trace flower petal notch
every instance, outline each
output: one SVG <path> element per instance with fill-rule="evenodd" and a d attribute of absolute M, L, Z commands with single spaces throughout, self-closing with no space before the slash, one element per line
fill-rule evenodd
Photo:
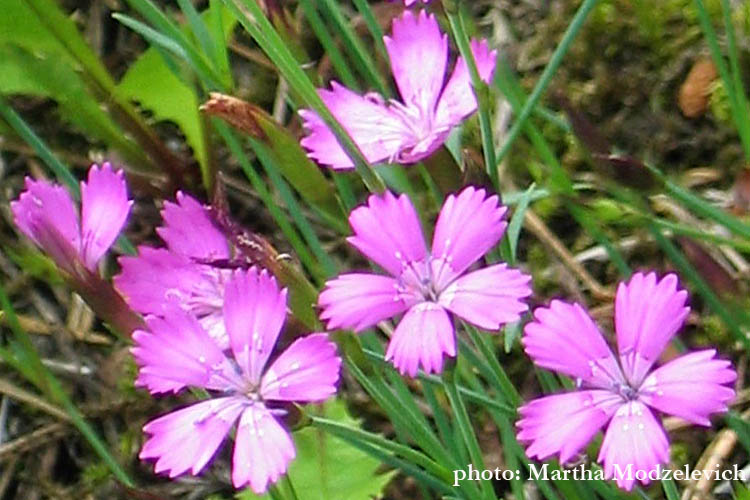
<path fill-rule="evenodd" d="M 598 328 L 582 306 L 557 300 L 534 311 L 534 320 L 526 325 L 522 342 L 527 353 L 538 366 L 576 378 L 577 391 L 541 397 L 519 408 L 518 439 L 526 445 L 529 456 L 542 460 L 557 454 L 562 464 L 574 458 L 599 430 L 605 429 L 598 460 L 602 463 L 605 477 L 615 479 L 619 487 L 629 491 L 634 487 L 637 476 L 643 484 L 648 484 L 650 472 L 669 461 L 669 441 L 655 411 L 678 417 L 699 425 L 710 425 L 709 416 L 725 412 L 735 393 L 730 384 L 738 377 L 729 362 L 715 357 L 717 351 L 705 350 L 683 355 L 653 370 L 653 366 L 669 341 L 681 327 L 689 309 L 686 305 L 687 292 L 679 288 L 677 276 L 669 274 L 660 279 L 653 273 L 635 273 L 628 282 L 619 285 L 615 302 L 615 327 L 620 357 L 615 357 Z M 619 474 L 630 469 L 633 474 Z"/>
<path fill-rule="evenodd" d="M 477 105 L 465 59 L 459 57 L 449 81 L 445 83 L 448 58 L 448 38 L 441 31 L 436 18 L 423 10 L 417 14 L 407 11 L 393 21 L 391 36 L 383 37 L 391 62 L 392 73 L 402 99 L 386 101 L 379 94 L 360 95 L 335 82 L 331 82 L 331 90 L 320 89 L 320 96 L 335 118 L 351 136 L 369 162 L 411 164 L 426 158 L 442 145 L 453 128 L 477 110 Z M 326 124 L 313 110 L 300 110 L 307 134 L 300 142 L 314 161 L 335 169 L 350 169 L 354 166 Z M 490 50 L 486 42 L 473 40 L 471 46 L 480 76 L 485 83 L 491 81 L 495 68 L 496 52 Z M 406 0 L 406 6 L 413 4 L 415 0 Z"/>
<path fill-rule="evenodd" d="M 445 356 L 456 356 L 456 344 L 453 318 L 457 317 L 486 330 L 498 330 L 505 324 L 518 320 L 527 309 L 524 299 L 531 294 L 529 276 L 502 263 L 473 271 L 467 271 L 502 238 L 506 225 L 503 219 L 506 209 L 495 196 L 488 196 L 484 190 L 468 187 L 458 194 L 448 196 L 439 214 L 431 251 L 427 248 L 416 210 L 406 195 L 396 196 L 388 191 L 383 195 L 371 195 L 366 205 L 353 209 L 349 218 L 354 234 L 347 240 L 363 254 L 384 269 L 390 276 L 360 272 L 343 274 L 328 282 L 319 297 L 320 315 L 329 328 L 351 328 L 358 332 L 403 313 L 403 317 L 396 327 L 385 356 L 401 373 L 414 377 L 420 368 L 429 374 L 442 372 Z"/>
<path fill-rule="evenodd" d="M 126 222 L 132 203 L 127 196 L 127 187 L 122 170 L 114 171 L 109 163 L 105 163 L 100 167 L 95 164 L 89 169 L 87 181 L 81 182 L 81 214 L 80 218 L 70 194 L 61 186 L 42 180 L 34 180 L 27 177 L 25 181 L 26 188 L 17 199 L 10 204 L 15 222 L 19 229 L 54 260 L 57 265 L 68 273 L 75 275 L 80 267 L 95 273 L 98 263 L 117 238 Z"/>
<path fill-rule="evenodd" d="M 232 349 L 222 350 L 198 321 L 178 307 L 164 313 L 164 318 L 149 317 L 147 330 L 135 332 L 133 351 L 139 370 L 137 384 L 153 393 L 176 392 L 187 387 L 195 387 L 210 391 L 211 398 L 155 419 L 144 426 L 144 432 L 149 436 L 140 453 L 142 460 L 155 460 L 155 471 L 173 477 L 186 473 L 199 474 L 210 461 L 233 427 L 237 423 L 232 466 L 232 482 L 237 489 L 248 485 L 256 494 L 262 494 L 286 472 L 295 452 L 292 437 L 279 418 L 285 414 L 278 403 L 293 402 L 321 402 L 335 394 L 341 363 L 334 344 L 323 333 L 314 333 L 297 339 L 267 367 L 285 319 L 286 293 L 267 272 L 251 269 L 233 273 L 227 285 L 223 316 Z"/>

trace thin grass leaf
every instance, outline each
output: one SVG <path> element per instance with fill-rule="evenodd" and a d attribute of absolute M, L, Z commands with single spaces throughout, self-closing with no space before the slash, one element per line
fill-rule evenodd
<path fill-rule="evenodd" d="M 745 154 L 746 159 L 750 159 L 750 129 L 745 128 L 748 122 L 746 117 L 739 116 L 743 107 L 739 100 L 737 92 L 740 90 L 735 87 L 735 81 L 728 67 L 720 48 L 717 35 L 709 14 L 705 7 L 703 0 L 694 0 L 694 4 L 697 12 L 700 25 L 709 47 L 712 58 L 721 78 L 729 99 L 731 113 L 738 130 Z"/>
<path fill-rule="evenodd" d="M 511 258 L 509 262 L 511 265 L 516 261 L 518 241 L 526 211 L 531 201 L 531 199 L 535 189 L 535 185 L 533 182 L 520 198 L 507 228 L 505 237 L 509 243 L 510 247 L 510 254 Z"/>
<path fill-rule="evenodd" d="M 374 171 L 356 144 L 345 129 L 341 126 L 325 105 L 311 82 L 274 28 L 265 16 L 256 0 L 223 0 L 230 10 L 235 14 L 243 26 L 279 69 L 281 74 L 306 105 L 313 109 L 326 123 L 336 136 L 342 147 L 353 161 L 356 170 L 369 190 L 373 192 L 382 192 L 384 188 L 383 182 Z"/>
<path fill-rule="evenodd" d="M 305 16 L 310 26 L 328 55 L 332 65 L 344 84 L 348 87 L 354 89 L 359 88 L 356 78 L 350 69 L 347 61 L 329 32 L 325 24 L 321 18 L 315 5 L 312 0 L 300 0 L 300 5 Z"/>
<path fill-rule="evenodd" d="M 568 26 L 561 40 L 544 69 L 537 83 L 506 136 L 505 140 L 496 155 L 497 169 L 509 152 L 513 144 L 520 134 L 524 125 L 533 112 L 536 105 L 544 93 L 584 23 L 588 15 L 598 3 L 598 0 L 584 0 Z"/>
<path fill-rule="evenodd" d="M 485 469 L 484 460 L 473 428 L 466 408 L 459 392 L 455 377 L 455 373 L 451 370 L 447 370 L 444 374 L 446 393 L 451 405 L 455 420 L 455 424 L 458 429 L 467 448 L 472 462 L 475 468 L 481 471 Z M 490 482 L 483 480 L 479 484 L 483 499 L 491 500 L 495 499 L 494 491 Z"/>
<path fill-rule="evenodd" d="M 485 167 L 494 187 L 499 190 L 498 168 L 500 164 L 496 159 L 493 134 L 491 124 L 489 108 L 490 102 L 489 86 L 483 82 L 480 76 L 472 50 L 466 28 L 465 12 L 460 7 L 454 10 L 457 6 L 454 0 L 444 1 L 444 5 L 455 40 L 461 55 L 467 64 L 472 83 L 472 87 L 478 106 L 478 112 Z"/>
<path fill-rule="evenodd" d="M 661 481 L 662 487 L 667 499 L 668 500 L 679 500 L 680 498 L 679 492 L 676 485 L 672 479 L 670 479 Z"/>
<path fill-rule="evenodd" d="M 64 164 L 48 149 L 44 143 L 7 102 L 1 95 L 0 98 L 0 114 L 16 133 L 33 148 L 35 152 L 51 170 L 60 182 L 66 186 L 76 200 L 80 198 L 80 190 L 77 179 L 71 172 L 69 168 Z"/>
<path fill-rule="evenodd" d="M 423 454 L 414 450 L 410 447 L 387 439 L 376 434 L 361 429 L 353 428 L 335 421 L 308 414 L 314 426 L 326 431 L 333 435 L 349 441 L 359 440 L 395 454 L 408 461 L 423 468 L 429 473 L 445 482 L 450 482 L 451 478 L 451 471 L 432 460 Z"/>
<path fill-rule="evenodd" d="M 368 1 L 366 0 L 352 0 L 355 6 L 362 16 L 371 34 L 379 54 L 386 60 L 388 60 L 388 54 L 383 40 L 384 34 Z"/>
<path fill-rule="evenodd" d="M 222 78 L 210 63 L 208 58 L 213 52 L 203 53 L 191 42 L 183 31 L 172 21 L 150 0 L 128 0 L 128 4 L 149 22 L 153 28 L 122 14 L 114 14 L 113 17 L 129 19 L 127 26 L 140 34 L 149 41 L 164 47 L 183 58 L 191 67 L 208 90 L 222 90 L 223 84 Z M 179 51 L 174 52 L 173 45 L 179 47 Z M 153 38 L 155 32 L 158 36 Z M 148 30 L 142 28 L 147 26 Z"/>
<path fill-rule="evenodd" d="M 355 32 L 350 21 L 343 14 L 340 7 L 335 0 L 316 0 L 322 10 L 328 17 L 346 44 L 350 49 L 354 64 L 363 77 L 379 92 L 387 97 L 391 95 L 389 88 L 379 71 L 371 55 L 371 51 L 366 48 L 363 42 Z"/>

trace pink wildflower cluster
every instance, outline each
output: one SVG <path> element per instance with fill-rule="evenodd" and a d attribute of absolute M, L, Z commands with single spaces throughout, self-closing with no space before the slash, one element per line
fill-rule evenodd
<path fill-rule="evenodd" d="M 157 229 L 164 247 L 140 246 L 137 255 L 120 257 L 121 271 L 113 283 L 132 309 L 145 316 L 145 324 L 134 332 L 132 351 L 139 369 L 136 384 L 155 394 L 176 393 L 190 387 L 206 390 L 211 397 L 150 421 L 143 429 L 148 436 L 139 457 L 155 461 L 155 470 L 172 476 L 201 473 L 234 428 L 232 482 L 236 488 L 247 486 L 260 495 L 286 472 L 297 452 L 282 419 L 291 403 L 321 402 L 335 394 L 342 362 L 326 333 L 314 333 L 298 338 L 279 354 L 275 351 L 287 314 L 287 294 L 270 274 L 237 259 L 223 228 L 216 223 L 210 209 L 184 193 L 177 193 L 176 202 L 166 202 L 162 211 L 163 225 Z M 576 379 L 576 390 L 537 398 L 519 409 L 518 436 L 532 458 L 558 457 L 563 464 L 573 459 L 602 428 L 605 433 L 598 457 L 608 478 L 631 464 L 635 471 L 649 472 L 669 460 L 669 441 L 657 415 L 666 413 L 699 425 L 710 425 L 709 416 L 726 411 L 737 373 L 711 349 L 686 354 L 655 368 L 656 361 L 687 318 L 687 293 L 679 288 L 676 275 L 637 274 L 618 287 L 615 303 L 615 329 L 618 351 L 616 356 L 583 307 L 557 300 L 535 310 L 521 342 L 536 365 Z M 501 262 L 482 263 L 506 232 L 506 209 L 497 196 L 471 186 L 445 198 L 428 247 L 417 211 L 407 195 L 375 194 L 348 215 L 353 234 L 347 241 L 384 272 L 346 272 L 327 282 L 317 301 L 327 329 L 347 328 L 359 332 L 390 319 L 396 322 L 384 356 L 402 374 L 441 373 L 447 357 L 457 356 L 457 321 L 493 332 L 522 318 L 532 291 L 530 276 Z M 440 148 L 453 128 L 477 109 L 466 61 L 459 57 L 448 81 L 448 40 L 434 16 L 423 10 L 417 14 L 407 11 L 393 22 L 392 34 L 384 39 L 401 100 L 388 100 L 376 94 L 360 95 L 334 82 L 319 94 L 370 162 L 416 163 Z M 10 205 L 17 227 L 70 275 L 94 271 L 124 225 L 131 207 L 122 173 L 94 165 L 81 185 L 80 215 L 68 191 L 47 182 L 26 179 L 26 190 Z M 328 127 L 313 110 L 300 111 L 307 133 L 301 142 L 311 158 L 336 170 L 354 166 Z M 488 83 L 493 76 L 496 55 L 483 40 L 471 44 L 481 78 Z M 633 477 L 616 477 L 619 487 L 633 489 Z"/>

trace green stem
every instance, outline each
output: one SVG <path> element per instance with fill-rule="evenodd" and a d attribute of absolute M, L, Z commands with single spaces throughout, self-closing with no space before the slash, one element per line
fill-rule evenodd
<path fill-rule="evenodd" d="M 467 33 L 464 10 L 460 8 L 456 11 L 446 10 L 452 31 L 461 55 L 467 64 L 472 83 L 473 90 L 477 102 L 481 136 L 485 163 L 485 167 L 495 189 L 499 190 L 498 164 L 496 160 L 489 108 L 489 87 L 481 79 Z"/>
<path fill-rule="evenodd" d="M 256 0 L 222 0 L 239 20 L 242 25 L 279 69 L 281 74 L 306 105 L 313 109 L 325 122 L 331 129 L 342 147 L 351 159 L 357 172 L 370 192 L 382 192 L 386 189 L 382 180 L 373 169 L 355 142 L 326 106 L 318 94 L 312 83 L 275 29 L 266 17 Z"/>
<path fill-rule="evenodd" d="M 470 458 L 475 468 L 480 471 L 485 469 L 482 453 L 472 426 L 464 403 L 460 395 L 455 373 L 453 369 L 449 369 L 444 372 L 446 394 L 448 398 L 456 420 L 456 425 L 469 453 Z M 482 480 L 480 486 L 483 498 L 490 500 L 494 500 L 496 497 L 490 482 Z"/>
<path fill-rule="evenodd" d="M 583 25 L 588 15 L 597 4 L 599 0 L 584 0 L 565 32 L 562 39 L 552 55 L 539 80 L 507 135 L 505 141 L 497 153 L 496 161 L 498 166 L 509 152 L 513 144 L 520 134 L 524 125 L 533 112 L 536 105 L 551 82 L 553 77 Z"/>

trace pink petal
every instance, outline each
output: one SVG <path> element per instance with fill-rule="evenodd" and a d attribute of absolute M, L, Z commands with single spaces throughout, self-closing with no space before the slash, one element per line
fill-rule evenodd
<path fill-rule="evenodd" d="M 427 373 L 441 373 L 443 365 L 443 355 L 456 356 L 456 348 L 453 324 L 444 308 L 434 303 L 424 302 L 412 307 L 404 316 L 396 328 L 388 346 L 385 359 L 392 361 L 400 373 L 415 377 L 420 366 Z"/>
<path fill-rule="evenodd" d="M 399 285 L 396 279 L 385 276 L 363 273 L 351 273 L 341 275 L 326 283 L 326 287 L 319 295 L 318 303 L 322 310 L 320 318 L 327 322 L 327 328 L 331 330 L 339 328 L 353 328 L 357 333 L 381 321 L 394 316 L 406 310 L 411 304 L 407 302 L 409 298 L 400 294 L 398 289 Z"/>
<path fill-rule="evenodd" d="M 222 232 L 215 224 L 211 218 L 209 210 L 192 197 L 178 191 L 176 198 L 178 203 L 165 202 L 162 212 L 164 226 L 157 229 L 158 234 L 166 243 L 171 251 L 187 256 L 210 260 L 226 259 L 230 257 L 230 251 L 226 236 Z"/>
<path fill-rule="evenodd" d="M 406 10 L 401 17 L 394 19 L 392 26 L 392 35 L 383 38 L 390 58 L 392 71 L 404 103 L 408 106 L 415 105 L 428 117 L 433 113 L 444 82 L 448 51 L 447 36 L 441 33 L 439 24 L 433 15 L 429 15 L 423 10 L 417 16 Z"/>
<path fill-rule="evenodd" d="M 230 270 L 216 268 L 196 263 L 188 257 L 171 252 L 165 249 L 156 249 L 143 246 L 138 249 L 138 257 L 119 257 L 121 271 L 114 279 L 115 286 L 125 298 L 129 306 L 140 313 L 161 315 L 167 310 L 177 307 L 189 312 L 196 317 L 204 328 L 223 350 L 230 346 L 223 319 L 224 287 L 231 274 Z"/>
<path fill-rule="evenodd" d="M 481 328 L 489 330 L 498 330 L 502 325 L 518 320 L 521 314 L 527 310 L 529 306 L 521 300 L 531 295 L 532 291 L 529 285 L 531 277 L 515 269 L 508 268 L 506 264 L 497 264 L 492 266 L 472 272 L 458 279 L 452 283 L 440 294 L 439 303 L 455 314 Z"/>
<path fill-rule="evenodd" d="M 151 436 L 143 446 L 139 456 L 142 460 L 156 459 L 155 473 L 167 472 L 170 477 L 175 477 L 188 471 L 194 475 L 198 474 L 212 458 L 242 411 L 245 401 L 240 398 L 229 397 L 209 400 L 195 404 L 153 420 L 144 426 L 144 432 Z"/>
<path fill-rule="evenodd" d="M 397 198 L 390 191 L 382 195 L 370 195 L 367 206 L 360 206 L 351 212 L 349 220 L 355 234 L 347 240 L 365 255 L 393 275 L 398 276 L 407 264 L 425 259 L 427 255 L 420 222 L 415 209 L 408 197 L 404 193 Z"/>
<path fill-rule="evenodd" d="M 184 300 L 182 292 L 190 289 L 201 277 L 197 270 L 197 266 L 187 257 L 170 252 L 165 249 L 157 249 L 141 245 L 138 249 L 138 256 L 124 256 L 117 259 L 121 267 L 121 272 L 113 278 L 114 284 L 124 297 L 131 308 L 138 312 L 148 314 L 162 314 L 166 310 L 179 306 Z"/>
<path fill-rule="evenodd" d="M 232 482 L 236 489 L 248 484 L 255 493 L 260 494 L 265 493 L 269 484 L 275 483 L 287 471 L 289 463 L 295 458 L 296 452 L 289 433 L 281 426 L 268 409 L 260 404 L 256 404 L 245 409 L 241 416 L 235 440 L 232 471 Z"/>
<path fill-rule="evenodd" d="M 335 394 L 340 370 L 341 360 L 336 351 L 336 345 L 329 340 L 327 335 L 323 333 L 309 335 L 296 340 L 274 361 L 263 376 L 260 392 L 265 400 L 277 400 L 303 402 L 311 402 L 322 401 Z"/>
<path fill-rule="evenodd" d="M 492 248 L 501 239 L 507 224 L 501 220 L 508 209 L 500 204 L 497 195 L 487 197 L 484 189 L 479 189 L 469 186 L 456 195 L 451 195 L 446 198 L 436 223 L 432 248 L 432 256 L 436 259 L 444 261 L 434 278 L 439 287 L 446 285 Z"/>
<path fill-rule="evenodd" d="M 326 105 L 337 120 L 350 135 L 368 161 L 372 163 L 378 163 L 396 157 L 403 142 L 413 134 L 399 115 L 388 108 L 379 96 L 368 94 L 363 97 L 342 86 L 336 82 L 331 82 L 331 91 L 320 89 L 319 94 Z M 321 118 L 312 110 L 300 110 L 307 136 L 299 142 L 308 152 L 309 157 L 321 164 L 337 169 L 350 169 L 355 166 L 342 148 L 333 133 Z"/>
<path fill-rule="evenodd" d="M 237 271 L 226 287 L 224 307 L 224 317 L 227 331 L 234 356 L 245 375 L 251 382 L 259 382 L 264 367 L 274 347 L 286 317 L 286 309 L 287 291 L 279 289 L 275 279 L 266 270 L 258 271 L 255 267 L 245 271 Z"/>
<path fill-rule="evenodd" d="M 639 390 L 640 398 L 643 402 L 661 411 L 687 420 L 700 425 L 710 425 L 709 416 L 715 413 L 727 412 L 727 403 L 734 398 L 734 390 L 726 385 L 734 382 L 737 376 L 729 361 L 714 358 L 716 351 L 711 349 L 687 354 L 671 361 L 652 372 L 647 376 Z"/>
<path fill-rule="evenodd" d="M 690 310 L 685 304 L 688 292 L 678 289 L 678 280 L 676 274 L 669 274 L 658 281 L 654 272 L 648 274 L 638 273 L 634 274 L 628 283 L 622 283 L 618 286 L 615 304 L 615 326 L 622 367 L 629 379 L 636 385 L 641 381 L 651 366 L 658 358 L 666 345 L 681 327 Z"/>
<path fill-rule="evenodd" d="M 93 165 L 88 173 L 88 182 L 81 182 L 81 224 L 82 236 L 81 251 L 84 264 L 88 269 L 93 271 L 101 258 L 114 242 L 120 233 L 126 221 L 133 201 L 128 200 L 126 183 L 122 170 L 114 172 L 109 163 L 104 163 L 100 169 L 98 165 Z"/>
<path fill-rule="evenodd" d="M 135 385 L 147 387 L 152 393 L 175 392 L 187 386 L 192 386 L 215 390 L 227 390 L 242 385 L 239 376 L 230 362 L 217 345 L 200 326 L 195 318 L 181 310 L 174 309 L 161 318 L 153 316 L 147 317 L 146 322 L 149 330 L 136 330 L 133 335 L 135 345 L 131 350 L 139 367 L 139 374 Z"/>
<path fill-rule="evenodd" d="M 477 105 L 466 61 L 460 56 L 453 73 L 438 102 L 436 114 L 436 126 L 451 128 L 476 111 Z M 472 40 L 471 45 L 480 78 L 486 83 L 491 83 L 496 61 L 496 51 L 491 51 L 486 41 Z"/>
<path fill-rule="evenodd" d="M 620 398 L 608 391 L 600 390 L 587 390 L 552 395 L 533 400 L 519 409 L 520 419 L 517 424 L 519 441 L 529 443 L 526 452 L 529 457 L 543 460 L 553 455 L 559 455 L 560 463 L 566 463 L 577 454 L 608 421 L 621 402 Z"/>
<path fill-rule="evenodd" d="M 638 401 L 632 401 L 624 404 L 618 408 L 607 429 L 600 450 L 598 460 L 602 462 L 606 479 L 614 477 L 619 487 L 629 491 L 633 489 L 636 471 L 643 471 L 646 475 L 655 469 L 660 464 L 668 463 L 669 457 L 669 443 L 662 427 L 648 408 Z M 650 480 L 646 477 L 642 484 L 648 484 Z M 626 470 L 631 465 L 631 474 Z"/>
<path fill-rule="evenodd" d="M 26 188 L 17 199 L 9 204 L 16 224 L 21 231 L 55 260 L 57 264 L 70 272 L 74 269 L 73 260 L 77 258 L 80 247 L 80 231 L 77 212 L 70 195 L 64 188 L 58 185 L 53 185 L 44 180 L 36 181 L 26 177 L 25 182 Z"/>
<path fill-rule="evenodd" d="M 548 308 L 541 307 L 534 310 L 534 320 L 526 325 L 522 342 L 526 352 L 537 365 L 580 379 L 596 387 L 609 388 L 614 383 L 625 383 L 615 358 L 598 329 L 585 310 L 578 304 L 571 304 L 554 299 Z"/>

